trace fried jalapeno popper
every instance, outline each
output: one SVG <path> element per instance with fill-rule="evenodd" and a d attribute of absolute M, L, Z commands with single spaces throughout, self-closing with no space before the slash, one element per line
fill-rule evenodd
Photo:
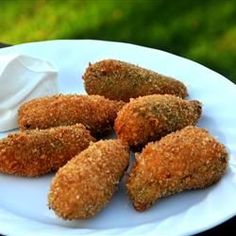
<path fill-rule="evenodd" d="M 85 88 L 88 94 L 93 94 L 102 95 L 110 99 L 127 101 L 131 98 L 153 94 L 170 94 L 178 96 L 182 98 L 187 97 L 187 90 L 184 84 L 181 82 L 172 78 L 162 75 L 150 70 L 142 68 L 138 66 L 128 63 L 117 60 L 103 60 L 93 64 L 89 64 L 89 66 L 86 70 L 83 76 Z"/>
<path fill-rule="evenodd" d="M 129 150 L 127 145 L 123 145 L 119 140 L 108 140 L 104 141 L 100 141 L 90 145 L 88 148 L 75 157 L 58 171 L 52 182 L 48 198 L 49 203 L 49 207 L 53 209 L 57 215 L 65 219 L 71 220 L 74 219 L 84 219 L 92 217 L 104 208 L 104 207 L 111 199 L 123 174 L 129 163 Z"/>
<path fill-rule="evenodd" d="M 27 129 L 33 129 L 37 128 L 42 129 L 64 125 L 73 125 L 77 123 L 82 123 L 90 130 L 92 135 L 97 136 L 101 135 L 112 129 L 113 124 L 118 112 L 124 104 L 123 102 L 119 101 L 112 101 L 101 96 L 73 95 L 56 95 L 32 100 L 22 105 L 19 110 L 19 116 L 18 121 L 20 129 L 24 130 Z"/>
<path fill-rule="evenodd" d="M 196 124 L 201 114 L 201 106 L 200 102 L 196 101 L 187 101 L 172 95 L 150 95 L 148 96 L 140 97 L 132 100 L 124 106 L 119 113 L 115 121 L 115 131 L 120 140 L 127 141 L 129 145 L 133 147 L 139 147 L 144 145 L 150 141 L 154 141 L 159 139 L 167 134 L 180 129 L 186 126 Z"/>
<path fill-rule="evenodd" d="M 89 146 L 90 142 L 95 140 L 82 124 L 72 126 L 60 127 L 42 130 L 35 130 L 17 133 L 10 135 L 6 138 L 0 140 L 0 172 L 14 175 L 25 176 L 39 176 L 56 170 L 77 154 Z"/>
<path fill-rule="evenodd" d="M 136 163 L 132 169 L 126 184 L 128 191 L 130 197 L 136 210 L 143 211 L 150 207 L 154 202 L 161 198 L 184 190 L 204 188 L 218 181 L 226 171 L 228 157 L 225 147 L 215 139 L 205 130 L 197 127 L 190 126 L 171 134 L 170 134 L 163 138 L 158 142 L 148 144 L 143 150 L 141 154 L 136 157 Z"/>

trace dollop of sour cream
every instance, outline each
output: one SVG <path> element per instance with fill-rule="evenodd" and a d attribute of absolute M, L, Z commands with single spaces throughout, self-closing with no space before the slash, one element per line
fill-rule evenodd
<path fill-rule="evenodd" d="M 8 131 L 14 129 L 18 127 L 17 122 L 18 110 L 19 106 L 25 102 L 34 98 L 50 95 L 58 93 L 58 85 L 57 78 L 58 74 L 56 69 L 52 65 L 47 62 L 43 60 L 30 57 L 25 55 L 17 54 L 11 54 L 9 55 L 0 55 L 0 132 Z"/>

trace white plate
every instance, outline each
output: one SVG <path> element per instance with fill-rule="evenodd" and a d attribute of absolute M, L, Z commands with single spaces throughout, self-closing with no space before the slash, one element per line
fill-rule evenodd
<path fill-rule="evenodd" d="M 230 166 L 227 173 L 220 182 L 213 186 L 204 190 L 190 191 L 178 194 L 161 200 L 148 211 L 141 213 L 134 211 L 122 185 L 120 191 L 116 193 L 111 203 L 99 214 L 91 220 L 70 222 L 60 220 L 47 207 L 47 195 L 52 175 L 45 176 L 38 178 L 22 178 L 4 175 L 0 175 L 0 233 L 8 235 L 26 236 L 39 235 L 103 235 L 129 235 L 133 234 L 160 235 L 187 235 L 203 231 L 223 222 L 236 214 L 235 198 L 236 194 L 236 163 L 235 159 L 236 153 L 236 112 L 235 108 L 236 94 L 236 86 L 220 75 L 194 62 L 162 51 L 129 44 L 88 40 L 64 40 L 60 41 L 50 41 L 24 44 L 0 50 L 1 55 L 11 52 L 18 52 L 47 60 L 59 69 L 59 87 L 61 92 L 69 93 L 74 92 L 84 93 L 83 83 L 81 77 L 88 63 L 97 61 L 106 58 L 115 58 L 127 61 L 177 78 L 185 83 L 188 87 L 190 99 L 198 99 L 204 103 L 203 116 L 198 125 L 206 128 L 222 142 L 227 146 L 230 154 Z M 6 134 L 1 133 L 0 137 L 4 137 Z"/>

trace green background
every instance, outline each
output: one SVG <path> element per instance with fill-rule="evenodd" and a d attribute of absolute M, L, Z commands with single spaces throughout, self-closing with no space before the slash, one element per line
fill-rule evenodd
<path fill-rule="evenodd" d="M 193 1 L 182 0 L 178 1 L 162 0 L 63 0 L 0 0 L 0 42 L 15 44 L 31 41 L 37 41 L 53 39 L 97 39 L 128 42 L 160 49 L 192 59 L 201 63 L 211 68 L 224 75 L 236 83 L 236 1 L 199 0 Z"/>

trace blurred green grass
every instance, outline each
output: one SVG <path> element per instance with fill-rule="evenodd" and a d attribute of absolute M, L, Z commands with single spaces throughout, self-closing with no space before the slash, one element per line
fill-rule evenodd
<path fill-rule="evenodd" d="M 177 1 L 163 0 L 69 0 L 65 1 L 57 0 L 0 0 L 0 7 L 1 11 L 0 18 L 0 27 L 1 31 L 0 38 L 0 42 L 15 44 L 32 41 L 55 39 L 97 39 L 128 42 L 160 49 L 192 59 L 201 63 L 215 70 L 236 82 L 236 72 L 235 68 L 236 58 L 236 2 L 229 0 L 225 1 L 207 0 L 200 0 L 196 1 L 186 0 Z"/>

